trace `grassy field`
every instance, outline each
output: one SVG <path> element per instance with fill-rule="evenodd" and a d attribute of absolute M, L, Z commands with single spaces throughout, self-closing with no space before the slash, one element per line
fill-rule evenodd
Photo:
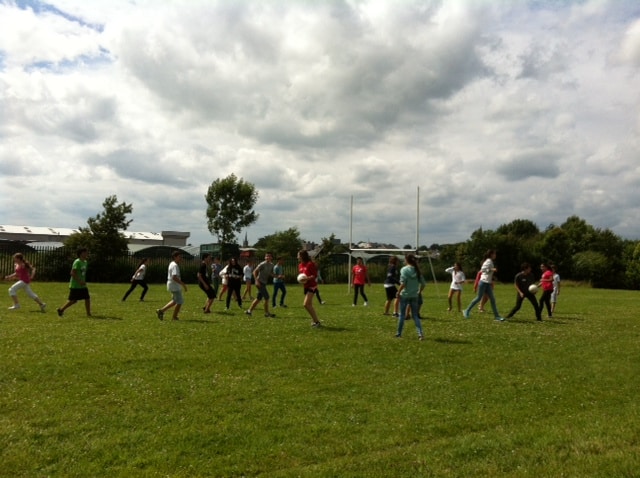
<path fill-rule="evenodd" d="M 180 321 L 159 321 L 153 312 L 169 300 L 163 285 L 152 285 L 145 303 L 138 302 L 138 290 L 124 304 L 120 299 L 128 285 L 91 284 L 94 318 L 85 317 L 83 304 L 76 304 L 59 319 L 54 310 L 66 300 L 66 284 L 34 283 L 34 289 L 50 305 L 47 314 L 40 313 L 35 303 L 21 294 L 21 311 L 0 310 L 0 477 L 131 477 L 269 476 L 278 477 L 640 477 L 640 329 L 638 292 L 565 287 L 560 297 L 556 317 L 538 324 L 528 302 L 513 319 L 502 324 L 474 311 L 470 320 L 446 311 L 447 284 L 428 286 L 423 309 L 425 340 L 419 343 L 412 321 L 406 324 L 404 338 L 394 339 L 395 321 L 382 315 L 383 286 L 368 288 L 370 307 L 352 307 L 346 285 L 320 286 L 327 305 L 317 306 L 324 327 L 314 330 L 302 306 L 301 286 L 289 286 L 288 309 L 276 308 L 277 318 L 247 317 L 237 306 L 226 314 L 217 302 L 211 315 L 201 313 L 205 295 L 192 285 Z M 515 301 L 512 285 L 496 287 L 499 308 L 505 316 Z M 465 305 L 473 298 L 468 286 L 462 299 Z"/>

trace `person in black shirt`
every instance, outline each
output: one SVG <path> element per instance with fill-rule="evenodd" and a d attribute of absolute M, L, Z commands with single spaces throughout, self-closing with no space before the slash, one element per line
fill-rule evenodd
<path fill-rule="evenodd" d="M 514 285 L 517 291 L 516 304 L 506 317 L 508 319 L 514 316 L 521 306 L 525 298 L 529 300 L 533 307 L 536 313 L 536 317 L 538 321 L 542 320 L 537 300 L 534 294 L 529 291 L 529 287 L 535 283 L 535 278 L 531 271 L 531 265 L 525 262 L 521 264 L 521 271 L 515 276 Z"/>

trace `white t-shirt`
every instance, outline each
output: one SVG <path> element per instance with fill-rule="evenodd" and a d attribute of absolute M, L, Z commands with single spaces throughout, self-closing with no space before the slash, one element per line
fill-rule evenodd
<path fill-rule="evenodd" d="M 252 273 L 253 271 L 250 265 L 245 265 L 243 269 L 244 279 L 245 281 L 249 281 L 252 280 Z"/>
<path fill-rule="evenodd" d="M 462 284 L 466 279 L 465 274 L 461 271 L 455 271 L 454 267 L 450 267 L 445 270 L 448 273 L 452 274 L 452 281 L 449 289 L 458 290 L 462 290 Z"/>
<path fill-rule="evenodd" d="M 168 291 L 173 292 L 177 292 L 181 290 L 181 285 L 173 280 L 173 277 L 176 276 L 181 279 L 180 270 L 179 265 L 173 260 L 168 267 L 167 282 L 167 287 Z"/>
<path fill-rule="evenodd" d="M 131 279 L 136 280 L 143 280 L 145 276 L 146 270 L 146 265 L 142 264 L 136 271 Z"/>

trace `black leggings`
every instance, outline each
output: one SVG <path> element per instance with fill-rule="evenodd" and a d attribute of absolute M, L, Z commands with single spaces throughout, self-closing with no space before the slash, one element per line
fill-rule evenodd
<path fill-rule="evenodd" d="M 140 300 L 143 300 L 148 290 L 148 287 L 145 280 L 133 280 L 129 289 L 125 294 L 122 300 L 124 302 L 127 298 L 135 288 L 139 285 L 143 288 L 142 295 L 141 293 Z"/>
<path fill-rule="evenodd" d="M 548 313 L 549 318 L 550 317 L 552 316 L 551 305 L 551 301 L 550 299 L 553 292 L 553 290 L 549 290 L 547 291 L 543 291 L 543 293 L 540 299 L 539 311 L 541 315 L 544 308 L 545 305 Z"/>
<path fill-rule="evenodd" d="M 359 294 L 364 298 L 364 302 L 368 302 L 367 296 L 366 295 L 364 291 L 365 287 L 364 285 L 354 285 L 354 294 L 353 305 L 357 304 L 358 293 Z"/>

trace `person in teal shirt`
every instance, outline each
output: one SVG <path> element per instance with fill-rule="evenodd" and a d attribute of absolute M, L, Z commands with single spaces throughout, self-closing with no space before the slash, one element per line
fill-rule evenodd
<path fill-rule="evenodd" d="M 77 252 L 77 257 L 73 263 L 70 274 L 69 292 L 68 301 L 61 307 L 57 309 L 58 316 L 62 317 L 65 310 L 80 300 L 84 300 L 87 317 L 91 317 L 91 304 L 90 297 L 86 281 L 86 276 L 88 264 L 87 258 L 89 253 L 87 248 L 80 248 Z"/>
<path fill-rule="evenodd" d="M 397 297 L 400 299 L 399 316 L 396 337 L 401 338 L 407 311 L 407 307 L 409 307 L 418 333 L 419 340 L 423 340 L 423 333 L 419 311 L 420 298 L 423 290 L 426 285 L 426 281 L 419 268 L 415 254 L 406 254 L 405 259 L 406 265 L 400 270 L 400 285 L 398 289 Z"/>

